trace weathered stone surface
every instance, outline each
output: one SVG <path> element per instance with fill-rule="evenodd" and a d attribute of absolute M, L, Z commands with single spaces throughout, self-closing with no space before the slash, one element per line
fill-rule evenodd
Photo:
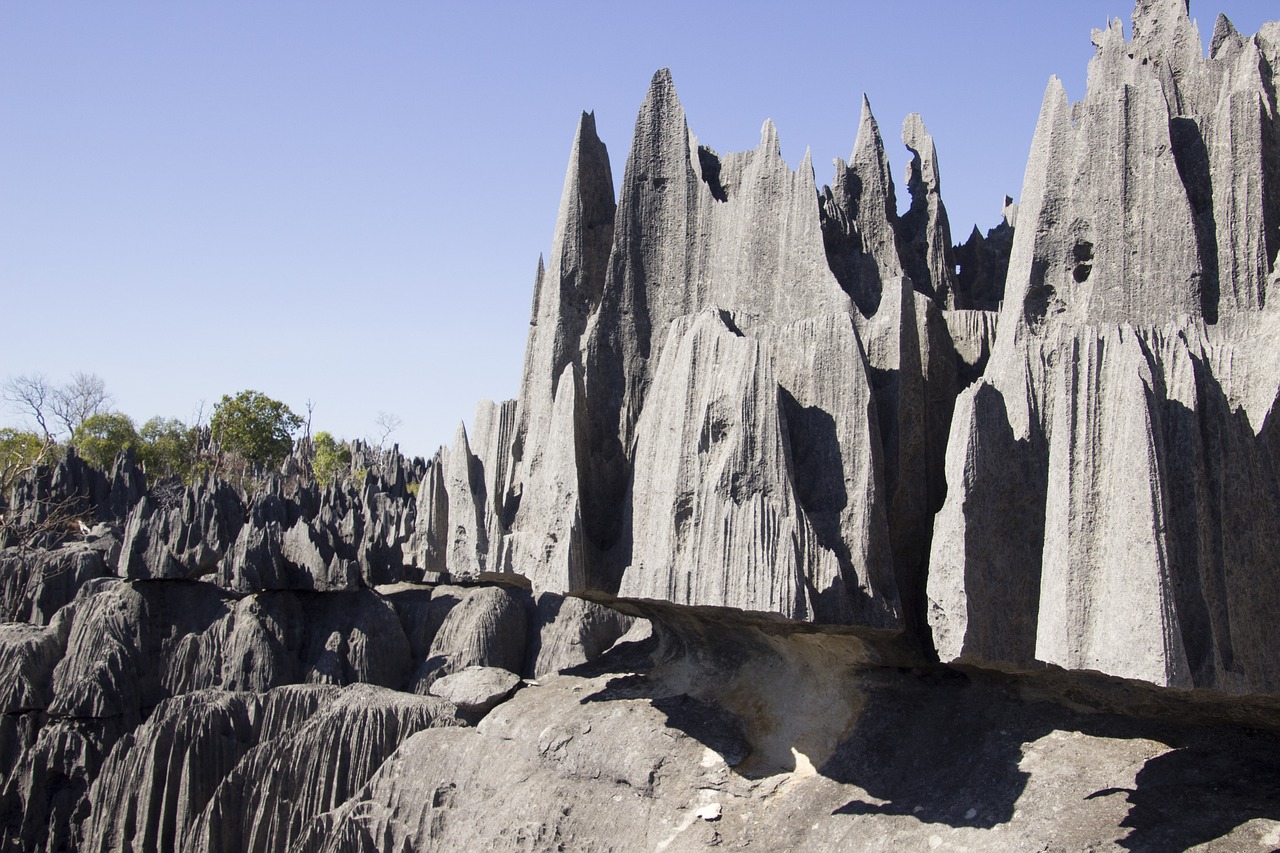
<path fill-rule="evenodd" d="M 453 447 L 445 462 L 444 476 L 449 505 L 447 537 L 445 541 L 447 567 L 451 574 L 458 577 L 472 577 L 486 570 L 489 546 L 485 510 L 487 504 L 482 464 L 472 452 L 464 425 L 459 423 Z"/>
<path fill-rule="evenodd" d="M 257 739 L 261 711 L 257 697 L 246 694 L 199 690 L 164 702 L 145 723 L 123 737 L 108 756 L 88 793 L 88 815 L 81 850 L 177 850 L 188 827 L 204 808 L 219 783 L 227 776 Z"/>
<path fill-rule="evenodd" d="M 246 524 L 230 550 L 219 566 L 219 584 L 229 589 L 241 591 L 290 590 L 352 590 L 360 585 L 359 565 L 353 560 L 343 558 L 323 533 L 304 520 L 300 519 L 287 529 L 282 529 L 277 521 L 269 521 L 262 527 Z"/>
<path fill-rule="evenodd" d="M 956 357 L 956 380 L 960 388 L 970 385 L 983 375 L 996 339 L 998 316 L 995 311 L 954 310 L 942 312 Z"/>
<path fill-rule="evenodd" d="M 581 503 L 581 480 L 585 466 L 582 441 L 585 434 L 585 411 L 580 371 L 571 363 L 565 367 L 558 385 L 544 444 L 526 467 L 518 498 L 520 509 L 507 544 L 509 568 L 526 576 L 541 589 L 583 589 L 588 583 L 587 555 Z"/>
<path fill-rule="evenodd" d="M 864 94 L 855 146 L 849 164 L 836 159 L 833 185 L 822 190 L 822 226 L 828 261 L 833 273 L 864 316 L 876 314 L 884 284 L 903 275 L 898 238 L 899 222 L 895 192 L 888 159 L 879 130 L 868 100 Z"/>
<path fill-rule="evenodd" d="M 846 849 L 882 843 L 893 850 L 950 846 L 996 850 L 1184 847 L 1208 841 L 1211 849 L 1249 849 L 1280 827 L 1273 734 L 1122 718 L 1096 702 L 1089 713 L 1026 697 L 997 679 L 863 667 L 886 650 L 854 637 L 782 632 L 704 620 L 687 614 L 661 629 L 664 647 L 600 662 L 597 672 L 547 678 L 494 709 L 476 729 L 429 730 L 410 737 L 353 798 L 309 824 L 296 842 L 298 850 L 501 849 L 696 850 L 718 845 L 751 849 Z"/>
<path fill-rule="evenodd" d="M 370 589 L 355 592 L 299 594 L 299 601 L 303 610 L 302 679 L 309 682 L 343 685 L 355 683 L 368 683 L 394 688 L 401 687 L 411 671 L 413 660 L 410 646 L 394 608 Z"/>
<path fill-rule="evenodd" d="M 243 850 L 852 848 L 1065 849 L 1275 846 L 1280 835 L 1278 564 L 1280 549 L 1280 271 L 1279 24 L 1248 38 L 1220 17 L 1205 56 L 1184 0 L 1139 0 L 1130 42 L 1118 23 L 1098 32 L 1086 99 L 1072 106 L 1055 80 L 1046 94 L 1021 197 L 996 228 L 952 249 L 933 141 L 916 115 L 905 122 L 912 210 L 900 218 L 880 131 L 864 98 L 854 153 L 820 192 L 808 158 L 792 172 L 769 122 L 756 150 L 722 155 L 693 138 L 668 73 L 654 76 L 615 204 L 609 160 L 588 114 L 575 135 L 551 252 L 539 266 L 519 400 L 479 405 L 473 426 L 429 462 L 357 443 L 350 477 L 322 488 L 309 479 L 305 446 L 246 495 L 219 482 L 147 484 L 128 454 L 104 474 L 71 453 L 4 496 L 2 616 L 32 623 L 0 625 L 0 850 L 147 849 Z"/>
<path fill-rule="evenodd" d="M 507 484 L 510 480 L 509 468 L 512 463 L 512 448 L 516 431 L 517 401 L 510 400 L 497 404 L 484 399 L 477 406 L 474 424 L 475 437 L 474 448 L 481 469 L 484 486 L 484 498 L 485 540 L 488 545 L 484 567 L 488 571 L 498 571 L 507 561 L 503 548 L 507 522 L 504 504 Z"/>
<path fill-rule="evenodd" d="M 497 667 L 469 666 L 432 682 L 428 693 L 451 703 L 463 713 L 484 714 L 509 697 L 522 681 L 517 674 Z"/>
<path fill-rule="evenodd" d="M 605 679 L 557 678 L 554 687 L 526 689 L 486 717 L 480 729 L 430 730 L 410 738 L 355 798 L 310 824 L 298 847 L 303 850 L 444 849 L 496 847 L 615 849 L 621 844 L 653 848 L 675 834 L 683 805 L 697 800 L 699 783 L 711 786 L 725 778 L 724 760 L 703 760 L 707 748 L 684 732 L 666 726 L 667 714 L 645 700 L 620 698 L 603 706 L 610 694 Z M 503 790 L 502 798 L 485 797 L 484 790 Z M 530 727 L 534 720 L 542 721 L 537 732 Z"/>
<path fill-rule="evenodd" d="M 609 155 L 596 134 L 593 114 L 582 115 L 570 155 L 548 266 L 539 266 L 514 433 L 502 449 L 510 454 L 510 465 L 495 509 L 508 516 L 512 531 L 506 557 L 490 564 L 496 569 L 512 569 L 555 589 L 583 585 L 585 574 L 584 537 L 578 501 L 585 430 L 580 345 L 588 320 L 602 296 L 613 233 L 616 208 Z"/>
<path fill-rule="evenodd" d="M 915 634 L 924 625 L 924 590 L 933 517 L 942 502 L 945 491 L 942 468 L 957 382 L 954 344 L 935 302 L 915 289 L 911 280 L 901 277 L 885 283 L 882 299 L 875 314 L 859 323 L 859 335 L 864 349 L 874 402 L 881 456 L 879 462 L 884 492 L 887 496 L 888 536 L 894 567 L 894 577 L 905 625 Z"/>
<path fill-rule="evenodd" d="M 55 666 L 65 653 L 70 619 L 64 615 L 55 618 L 48 627 L 39 627 L 22 624 L 0 624 L 0 714 L 11 715 L 47 709 L 52 698 L 53 674 Z"/>
<path fill-rule="evenodd" d="M 535 678 L 595 660 L 631 629 L 637 620 L 605 606 L 579 598 L 544 592 L 537 598 L 536 622 L 530 645 L 526 673 Z"/>
<path fill-rule="evenodd" d="M 406 546 L 406 563 L 421 571 L 442 572 L 446 571 L 446 547 L 449 523 L 449 499 L 444 479 L 444 449 L 442 448 L 427 464 L 423 478 L 420 482 L 416 505 L 414 532 Z"/>
<path fill-rule="evenodd" d="M 932 136 L 927 131 L 919 114 L 913 112 L 905 119 L 902 130 L 902 141 L 913 155 L 907 171 L 907 185 L 911 198 L 911 206 L 900 222 L 900 246 L 903 270 L 918 290 L 934 299 L 940 307 L 957 307 L 955 296 L 955 265 L 949 222 L 941 197 L 940 176 L 937 153 Z"/>
<path fill-rule="evenodd" d="M 118 574 L 133 579 L 194 579 L 211 574 L 236 539 L 244 520 L 245 510 L 238 493 L 225 482 L 209 477 L 182 491 L 179 503 L 166 504 L 163 499 L 144 495 L 130 513 L 125 529 Z"/>
<path fill-rule="evenodd" d="M 998 311 L 1003 298 L 1018 210 L 1018 205 L 1006 195 L 1001 222 L 983 237 L 976 224 L 966 243 L 955 247 L 954 254 L 958 270 L 954 285 L 955 309 L 963 310 Z"/>
<path fill-rule="evenodd" d="M 774 325 L 850 312 L 852 305 L 828 267 L 811 168 L 807 159 L 795 173 L 780 158 L 775 128 L 766 122 L 758 149 L 722 157 L 692 141 L 668 72 L 657 74 L 641 111 L 623 182 L 614 231 L 614 247 L 601 304 L 584 337 L 587 449 L 582 502 L 587 540 L 604 553 L 588 574 L 588 584 L 607 589 L 615 586 L 628 561 L 628 544 L 621 540 L 627 514 L 619 512 L 631 474 L 630 448 L 636 446 L 639 422 L 668 341 L 671 321 L 716 308 L 732 313 L 736 327 L 749 338 Z M 789 597 L 793 592 L 779 590 L 761 595 Z"/>
<path fill-rule="evenodd" d="M 847 314 L 779 328 L 762 341 L 741 335 L 732 317 L 711 310 L 673 324 L 649 399 L 653 402 L 638 426 L 630 531 L 632 554 L 619 591 L 623 595 L 782 613 L 792 618 L 840 621 L 856 618 L 870 624 L 893 623 L 897 605 L 893 578 L 873 574 L 888 564 L 883 515 L 876 517 L 876 487 L 867 444 L 871 398 L 865 384 L 834 381 L 860 369 L 855 332 Z M 788 353 L 794 365 L 781 376 L 773 353 Z M 850 514 L 872 517 L 869 531 L 846 523 Z"/>
<path fill-rule="evenodd" d="M 366 685 L 356 685 L 342 690 L 322 705 L 301 724 L 266 738 L 248 752 L 213 791 L 207 804 L 185 833 L 184 849 L 196 851 L 271 851 L 288 849 L 312 818 L 336 807 L 357 793 L 401 743 L 423 729 L 459 725 L 449 704 L 435 698 L 415 696 Z"/>
<path fill-rule="evenodd" d="M 0 551 L 0 595 L 3 601 L 0 619 L 46 625 L 62 607 L 73 600 L 81 587 L 94 578 L 113 576 L 120 549 L 119 529 L 103 524 L 94 527 L 83 539 L 72 539 L 55 548 L 26 548 L 18 546 Z"/>
<path fill-rule="evenodd" d="M 1204 58 L 1183 2 L 1141 2 L 1134 13 L 1134 40 L 1126 45 L 1118 23 L 1093 35 L 1097 48 L 1085 102 L 1070 108 L 1058 82 L 1050 82 L 1028 165 L 998 336 L 985 377 L 961 395 L 948 456 L 948 501 L 936 521 L 929 582 L 932 634 L 942 659 L 1027 667 L 1045 662 L 1175 686 L 1264 694 L 1274 690 L 1278 673 L 1271 633 L 1280 602 L 1271 591 L 1280 539 L 1276 458 L 1265 451 L 1267 414 L 1280 389 L 1275 370 L 1276 321 L 1265 305 L 1266 239 L 1274 230 L 1274 73 L 1261 59 L 1265 38 L 1244 39 L 1220 22 L 1210 58 Z M 1111 170 L 1100 151 L 1131 165 Z"/>
<path fill-rule="evenodd" d="M 503 587 L 438 588 L 432 598 L 433 612 L 445 614 L 432 638 L 428 654 L 411 681 L 411 689 L 418 693 L 425 693 L 432 683 L 439 678 L 472 665 L 502 668 L 517 674 L 523 672 L 528 632 L 528 606 L 523 597 Z"/>

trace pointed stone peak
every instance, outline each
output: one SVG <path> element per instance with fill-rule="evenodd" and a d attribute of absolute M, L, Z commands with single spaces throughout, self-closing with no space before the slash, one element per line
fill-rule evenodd
<path fill-rule="evenodd" d="M 584 143 L 601 144 L 597 133 L 594 112 L 588 111 L 583 111 L 580 116 L 575 135 L 573 150 L 573 155 L 576 159 L 578 152 Z"/>
<path fill-rule="evenodd" d="M 759 149 L 776 158 L 781 158 L 781 153 L 780 142 L 776 128 L 771 119 L 766 119 L 762 125 Z"/>
<path fill-rule="evenodd" d="M 1010 228 L 1016 228 L 1019 205 L 1009 196 L 1005 194 L 1002 210 L 1002 215 L 1005 222 Z"/>
<path fill-rule="evenodd" d="M 614 200 L 612 173 L 607 149 L 597 134 L 594 113 L 584 111 L 580 117 L 572 148 L 561 199 L 560 216 L 557 225 L 558 230 L 566 226 L 565 217 L 574 213 L 589 220 L 598 219 L 602 216 L 612 221 Z"/>
<path fill-rule="evenodd" d="M 460 420 L 456 431 L 453 450 L 456 454 L 460 450 L 465 449 L 467 453 L 470 453 L 469 441 L 464 421 Z"/>
<path fill-rule="evenodd" d="M 538 318 L 541 295 L 545 273 L 545 266 L 543 256 L 540 252 L 535 274 L 534 289 L 530 321 L 530 326 L 535 328 L 538 324 Z"/>
<path fill-rule="evenodd" d="M 687 159 L 690 134 L 685 113 L 678 97 L 669 68 L 663 68 L 655 73 L 637 118 L 629 163 L 650 161 L 654 158 L 668 158 L 672 166 Z"/>
<path fill-rule="evenodd" d="M 858 130 L 850 162 L 855 167 L 873 165 L 878 168 L 883 164 L 887 173 L 887 164 L 882 138 L 868 99 L 865 93 L 862 98 L 862 104 Z"/>
<path fill-rule="evenodd" d="M 1215 23 L 1210 42 L 1209 54 L 1211 58 L 1216 59 L 1222 54 L 1225 47 L 1229 53 L 1243 45 L 1243 40 L 1234 25 L 1224 13 L 1219 13 Z"/>
<path fill-rule="evenodd" d="M 917 113 L 910 113 L 904 121 L 902 132 L 902 142 L 914 155 L 913 162 L 909 167 L 908 182 L 912 181 L 918 167 L 919 177 L 925 187 L 935 192 L 940 192 L 940 182 L 935 143 L 927 130 L 921 116 Z"/>
<path fill-rule="evenodd" d="M 679 100 L 670 69 L 664 67 L 655 72 L 653 76 L 643 104 L 642 109 L 664 105 L 673 104 L 679 108 Z"/>
<path fill-rule="evenodd" d="M 1128 54 L 1145 64 L 1153 60 L 1167 65 L 1175 77 L 1189 70 L 1203 55 L 1203 46 L 1197 27 L 1189 18 L 1189 0 L 1137 0 L 1132 18 L 1133 35 Z"/>
<path fill-rule="evenodd" d="M 1124 35 L 1122 21 L 1118 18 L 1109 19 L 1107 29 L 1095 29 L 1091 31 L 1091 42 L 1098 50 L 1099 54 L 1119 53 L 1123 51 L 1127 44 Z"/>

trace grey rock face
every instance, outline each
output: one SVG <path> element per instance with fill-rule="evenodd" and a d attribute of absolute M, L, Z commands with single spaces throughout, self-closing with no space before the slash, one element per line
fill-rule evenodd
<path fill-rule="evenodd" d="M 900 219 L 882 138 L 865 98 L 852 156 L 819 191 L 809 161 L 788 169 L 771 122 L 754 151 L 720 155 L 693 137 L 668 73 L 654 76 L 616 201 L 609 159 L 587 114 L 575 134 L 551 251 L 539 266 L 519 400 L 479 404 L 474 424 L 428 462 L 360 444 L 352 456 L 363 478 L 319 488 L 301 451 L 248 496 L 220 482 L 148 485 L 128 455 L 100 473 L 72 453 L 5 496 L 0 565 L 0 624 L 0 850 L 299 850 L 955 847 L 1001 849 L 1274 845 L 1280 822 L 1275 734 L 1280 729 L 1277 558 L 1280 553 L 1280 322 L 1280 154 L 1276 94 L 1280 24 L 1247 38 L 1220 17 L 1205 58 L 1184 0 L 1139 0 L 1129 43 L 1118 24 L 1096 33 L 1087 98 L 1073 106 L 1056 80 L 1047 89 L 1020 200 L 995 229 L 952 248 L 934 144 L 917 115 L 905 122 L 912 210 Z"/>
<path fill-rule="evenodd" d="M 166 506 L 144 495 L 130 513 L 125 528 L 119 575 L 133 579 L 195 579 L 212 573 L 237 537 L 244 518 L 244 509 L 237 492 L 225 483 L 210 477 L 183 491 L 179 504 Z"/>
<path fill-rule="evenodd" d="M 113 576 L 120 549 L 118 530 L 101 524 L 86 538 L 67 541 L 55 548 L 29 548 L 15 547 L 0 551 L 0 592 L 2 607 L 0 617 L 8 621 L 21 621 L 39 625 L 48 623 L 60 609 L 73 600 L 81 587 L 95 578 Z"/>
<path fill-rule="evenodd" d="M 1001 222 L 983 237 L 976 225 L 965 243 L 954 248 L 955 261 L 959 268 L 954 285 L 955 307 L 960 310 L 998 311 L 1003 298 L 1018 207 L 1010 198 L 1006 197 Z"/>
<path fill-rule="evenodd" d="M 164 702 L 143 726 L 121 739 L 104 763 L 88 795 L 89 817 L 85 824 L 83 849 L 282 850 L 310 815 L 350 796 L 405 737 L 427 726 L 457 724 L 445 703 L 363 685 L 340 689 L 332 687 L 283 687 L 264 694 L 198 691 Z"/>
<path fill-rule="evenodd" d="M 126 849 L 177 850 L 186 829 L 203 809 L 220 781 L 230 773 L 256 738 L 260 710 L 254 696 L 216 691 L 202 691 L 186 694 L 163 703 L 145 724 L 122 738 L 105 761 L 88 794 L 89 817 L 81 849 L 99 851 Z"/>
<path fill-rule="evenodd" d="M 536 614 L 537 631 L 533 633 L 526 670 L 534 678 L 593 661 L 631 630 L 636 620 L 613 609 L 575 597 L 564 597 L 554 593 L 544 592 L 538 597 Z"/>
<path fill-rule="evenodd" d="M 256 851 L 287 850 L 312 818 L 338 806 L 356 793 L 405 739 L 426 728 L 458 725 L 450 705 L 435 698 L 415 696 L 366 685 L 357 685 L 325 694 L 316 710 L 300 722 L 269 735 L 264 731 L 257 746 L 249 750 L 213 790 L 203 810 L 192 815 L 184 836 L 184 849 L 203 851 Z"/>
<path fill-rule="evenodd" d="M 432 597 L 432 604 L 446 614 L 433 634 L 428 654 L 411 681 L 411 690 L 424 694 L 435 680 L 470 666 L 498 667 L 517 674 L 523 671 L 528 631 L 527 606 L 512 592 L 501 587 L 437 588 Z"/>
<path fill-rule="evenodd" d="M 23 624 L 0 624 L 0 673 L 4 676 L 0 686 L 0 713 L 10 715 L 46 710 L 52 698 L 53 674 L 55 666 L 65 653 L 69 619 L 57 618 L 49 627 L 39 627 Z"/>
<path fill-rule="evenodd" d="M 832 272 L 863 315 L 869 316 L 877 312 L 883 285 L 903 275 L 896 199 L 887 154 L 868 100 L 864 94 L 856 141 L 849 165 L 836 159 L 833 185 L 823 189 L 821 214 L 825 246 Z"/>
<path fill-rule="evenodd" d="M 429 688 L 429 694 L 452 703 L 461 713 L 484 714 L 506 699 L 520 685 L 520 677 L 510 671 L 496 667 L 470 666 L 434 681 Z"/>
<path fill-rule="evenodd" d="M 913 113 L 903 122 L 902 141 L 912 153 L 907 175 L 907 184 L 912 200 L 910 209 L 900 222 L 903 269 L 921 291 L 935 299 L 941 307 L 956 307 L 954 273 L 956 266 L 952 248 L 949 221 L 940 194 L 940 177 L 937 153 L 932 136 L 928 133 L 919 114 Z"/>
<path fill-rule="evenodd" d="M 936 520 L 928 586 L 933 637 L 942 658 L 1020 667 L 1051 663 L 1184 688 L 1205 687 L 1239 693 L 1272 692 L 1278 674 L 1269 627 L 1280 603 L 1270 594 L 1277 554 L 1277 469 L 1266 445 L 1268 413 L 1280 389 L 1275 367 L 1276 322 L 1265 301 L 1267 241 L 1275 236 L 1274 71 L 1264 61 L 1266 37 L 1243 38 L 1220 21 L 1207 60 L 1182 2 L 1140 3 L 1134 15 L 1134 40 L 1126 45 L 1118 23 L 1096 34 L 1087 99 L 1071 107 L 1056 80 L 1049 85 L 1027 170 L 999 332 L 984 378 L 961 395 L 947 455 L 948 499 Z M 1132 165 L 1126 171 L 1107 168 L 1101 151 Z"/>

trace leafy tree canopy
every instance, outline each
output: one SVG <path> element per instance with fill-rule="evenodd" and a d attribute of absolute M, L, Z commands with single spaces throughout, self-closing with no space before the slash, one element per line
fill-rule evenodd
<path fill-rule="evenodd" d="M 105 412 L 88 416 L 72 434 L 71 444 L 82 457 L 101 469 L 110 468 L 118 453 L 129 447 L 137 447 L 140 441 L 137 430 L 131 418 L 120 412 Z"/>
<path fill-rule="evenodd" d="M 8 427 L 0 428 L 0 485 L 7 486 L 17 473 L 29 469 L 43 459 L 47 458 L 55 447 L 37 433 Z M 0 494 L 0 501 L 5 497 Z"/>
<path fill-rule="evenodd" d="M 317 480 L 324 485 L 341 478 L 349 472 L 352 456 L 349 447 L 344 443 L 337 441 L 328 431 L 321 431 L 314 436 L 313 441 L 314 452 L 313 469 Z"/>
<path fill-rule="evenodd" d="M 138 456 L 150 476 L 175 476 L 185 480 L 190 478 L 199 457 L 199 430 L 195 427 L 190 427 L 177 418 L 153 417 L 145 423 L 139 431 L 142 442 L 138 449 Z"/>
<path fill-rule="evenodd" d="M 210 422 L 213 439 L 224 452 L 236 454 L 247 462 L 266 467 L 278 466 L 293 448 L 292 434 L 302 425 L 302 419 L 281 402 L 253 390 L 245 390 L 234 396 L 224 395 L 214 407 Z"/>

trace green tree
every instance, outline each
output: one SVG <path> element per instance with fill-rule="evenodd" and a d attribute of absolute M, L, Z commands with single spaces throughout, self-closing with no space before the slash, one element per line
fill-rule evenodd
<path fill-rule="evenodd" d="M 9 491 L 20 476 L 42 462 L 56 461 L 59 455 L 60 447 L 34 432 L 24 431 L 9 427 L 0 428 L 0 507 L 4 506 L 9 496 Z"/>
<path fill-rule="evenodd" d="M 224 453 L 231 454 L 250 464 L 267 467 L 277 467 L 291 451 L 293 446 L 292 434 L 301 426 L 303 420 L 283 403 L 254 390 L 245 390 L 233 397 L 225 395 L 214 407 L 210 422 L 213 440 Z"/>
<path fill-rule="evenodd" d="M 139 459 L 145 466 L 150 476 L 175 476 L 188 481 L 196 466 L 199 448 L 198 430 L 175 418 L 153 417 L 145 423 L 139 431 L 141 443 L 137 451 Z"/>
<path fill-rule="evenodd" d="M 141 441 L 134 423 L 127 415 L 117 412 L 105 412 L 92 415 L 82 422 L 72 436 L 71 443 L 81 457 L 102 469 L 110 468 L 118 453 L 129 447 L 137 447 Z"/>
<path fill-rule="evenodd" d="M 318 481 L 323 485 L 339 479 L 349 472 L 352 456 L 349 447 L 344 443 L 338 442 L 328 431 L 321 431 L 314 436 L 313 443 L 314 451 L 313 470 Z"/>

